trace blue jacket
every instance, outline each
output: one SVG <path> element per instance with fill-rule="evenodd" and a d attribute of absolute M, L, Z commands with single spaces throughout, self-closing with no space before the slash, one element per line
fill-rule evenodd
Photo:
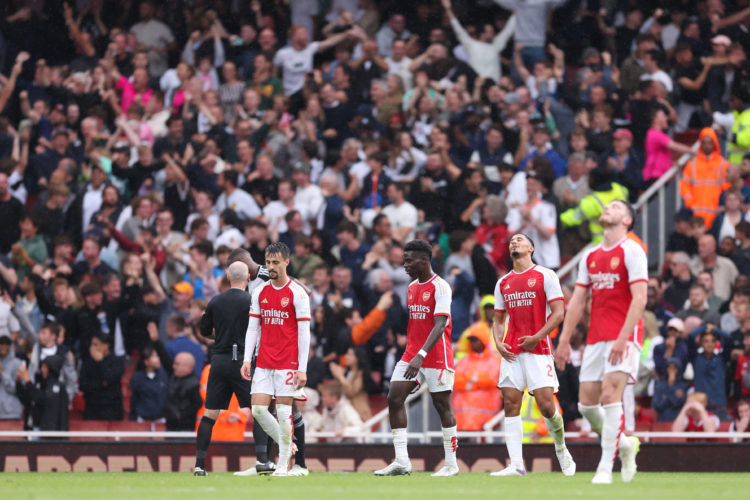
<path fill-rule="evenodd" d="M 131 412 L 130 417 L 132 421 L 139 417 L 145 420 L 155 420 L 166 417 L 164 410 L 168 388 L 168 376 L 163 368 L 159 368 L 155 373 L 155 377 L 151 380 L 147 375 L 145 370 L 139 370 L 134 373 L 131 382 Z"/>
<path fill-rule="evenodd" d="M 704 325 L 690 333 L 690 339 L 687 343 L 694 371 L 694 384 L 696 391 L 706 393 L 708 398 L 708 406 L 725 407 L 727 403 L 726 386 L 726 365 L 730 354 L 731 336 L 719 329 L 714 330 L 718 340 L 723 348 L 709 359 L 705 355 L 697 340 L 701 333 L 706 330 Z"/>

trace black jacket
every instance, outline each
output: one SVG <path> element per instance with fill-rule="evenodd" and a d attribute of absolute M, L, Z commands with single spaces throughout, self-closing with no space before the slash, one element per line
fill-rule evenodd
<path fill-rule="evenodd" d="M 161 368 L 155 372 L 154 378 L 149 378 L 145 370 L 139 370 L 135 372 L 131 381 L 131 412 L 130 417 L 132 421 L 139 417 L 145 420 L 156 420 L 165 417 L 165 406 L 167 397 L 168 385 L 168 374 Z"/>
<path fill-rule="evenodd" d="M 123 414 L 121 379 L 125 368 L 125 364 L 123 359 L 110 354 L 101 361 L 97 362 L 90 357 L 83 362 L 79 378 L 79 386 L 84 395 L 85 404 L 84 419 L 89 420 L 122 420 Z"/>
<path fill-rule="evenodd" d="M 46 379 L 38 378 L 37 382 L 17 383 L 17 392 L 26 409 L 24 425 L 26 429 L 38 429 L 44 431 L 68 430 L 68 396 L 65 386 L 59 379 L 60 372 L 65 360 L 60 354 L 46 357 L 43 363 L 49 367 L 49 374 Z"/>
<path fill-rule="evenodd" d="M 196 414 L 202 405 L 203 401 L 200 395 L 200 381 L 197 375 L 193 373 L 184 377 L 178 377 L 172 376 L 169 381 L 168 391 L 165 412 L 166 416 L 167 430 L 171 431 L 188 430 L 194 430 Z"/>

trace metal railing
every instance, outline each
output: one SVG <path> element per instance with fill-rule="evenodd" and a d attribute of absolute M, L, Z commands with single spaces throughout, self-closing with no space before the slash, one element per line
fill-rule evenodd
<path fill-rule="evenodd" d="M 48 438 L 90 438 L 94 441 L 101 440 L 120 442 L 124 440 L 157 440 L 162 441 L 166 439 L 186 441 L 195 439 L 195 432 L 185 431 L 181 432 L 115 431 L 0 431 L 0 442 L 5 438 L 23 438 L 30 441 Z M 692 441 L 712 440 L 720 440 L 737 443 L 746 440 L 750 440 L 750 432 L 680 432 L 658 431 L 645 431 L 632 433 L 646 442 L 661 439 L 688 439 Z M 346 439 L 356 440 L 357 443 L 351 442 L 346 443 L 354 445 L 361 442 L 371 443 L 375 441 L 383 441 L 390 442 L 392 437 L 390 432 L 381 431 L 377 432 L 360 431 L 348 433 L 341 435 L 331 432 L 306 432 L 306 436 L 312 440 L 325 439 L 331 440 Z M 504 431 L 484 430 L 482 431 L 464 431 L 458 432 L 458 438 L 477 438 L 486 443 L 493 443 L 496 438 L 505 438 Z M 424 443 L 433 438 L 442 438 L 442 431 L 407 432 L 408 439 L 417 440 Z M 597 441 L 596 436 L 586 432 L 565 432 L 566 439 L 582 439 L 590 438 L 592 442 Z M 244 432 L 245 438 L 252 438 L 252 432 Z"/>

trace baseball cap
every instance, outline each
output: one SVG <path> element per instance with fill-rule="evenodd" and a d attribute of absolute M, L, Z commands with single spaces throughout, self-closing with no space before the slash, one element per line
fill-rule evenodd
<path fill-rule="evenodd" d="M 712 44 L 728 46 L 731 44 L 731 40 L 728 36 L 720 34 L 712 38 L 711 41 Z"/>
<path fill-rule="evenodd" d="M 618 128 L 613 134 L 613 138 L 616 139 L 626 139 L 631 141 L 633 140 L 633 136 L 629 129 L 622 128 Z"/>
<path fill-rule="evenodd" d="M 172 289 L 176 292 L 188 295 L 192 297 L 194 295 L 194 291 L 193 286 L 189 283 L 185 281 L 181 281 L 173 286 Z"/>
<path fill-rule="evenodd" d="M 293 168 L 294 172 L 303 172 L 309 174 L 311 171 L 311 167 L 309 163 L 301 162 L 296 162 Z"/>
<path fill-rule="evenodd" d="M 674 317 L 669 320 L 667 324 L 667 328 L 673 328 L 680 332 L 684 332 L 684 321 L 678 318 Z"/>
<path fill-rule="evenodd" d="M 519 104 L 521 103 L 521 99 L 520 95 L 515 92 L 511 92 L 507 94 L 506 94 L 503 100 L 504 104 Z"/>
<path fill-rule="evenodd" d="M 692 209 L 687 208 L 683 207 L 675 214 L 674 219 L 678 221 L 690 222 L 694 215 Z"/>
<path fill-rule="evenodd" d="M 541 131 L 547 134 L 550 134 L 549 128 L 547 126 L 544 122 L 540 122 L 535 125 L 534 126 L 534 131 Z"/>

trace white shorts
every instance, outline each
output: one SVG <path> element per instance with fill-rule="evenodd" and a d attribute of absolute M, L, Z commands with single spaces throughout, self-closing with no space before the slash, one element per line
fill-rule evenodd
<path fill-rule="evenodd" d="M 503 359 L 501 363 L 500 376 L 497 386 L 499 388 L 512 388 L 522 392 L 527 388 L 531 394 L 536 389 L 548 387 L 552 388 L 554 393 L 558 392 L 559 385 L 555 370 L 554 360 L 551 355 L 527 353 L 519 353 L 514 361 L 508 361 Z"/>
<path fill-rule="evenodd" d="M 304 392 L 304 388 L 295 389 L 295 383 L 294 379 L 296 372 L 295 370 L 283 370 L 265 369 L 256 367 L 252 380 L 251 394 L 264 394 L 276 397 L 292 397 L 297 400 L 306 400 L 307 398 Z"/>
<path fill-rule="evenodd" d="M 615 341 L 603 341 L 593 344 L 586 345 L 583 356 L 579 377 L 579 382 L 601 382 L 605 374 L 615 372 L 625 372 L 629 377 L 628 385 L 636 382 L 640 356 L 640 347 L 632 341 L 628 342 L 624 356 L 617 365 L 612 365 L 608 359 L 612 346 Z"/>
<path fill-rule="evenodd" d="M 453 390 L 454 378 L 454 371 L 449 369 L 425 368 L 421 368 L 414 379 L 406 379 L 404 375 L 409 363 L 400 360 L 395 367 L 391 378 L 391 382 L 416 382 L 417 386 L 413 392 L 416 392 L 426 381 L 429 392 L 433 393 Z"/>

